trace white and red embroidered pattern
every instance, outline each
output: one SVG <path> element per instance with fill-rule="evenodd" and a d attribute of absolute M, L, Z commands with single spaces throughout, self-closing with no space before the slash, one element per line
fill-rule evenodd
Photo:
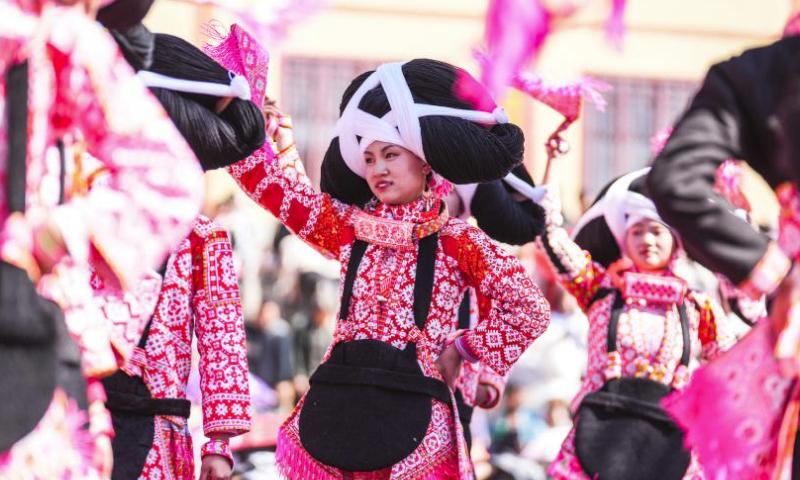
<path fill-rule="evenodd" d="M 494 300 L 494 307 L 479 324 L 465 334 L 470 346 L 494 371 L 505 373 L 534 339 L 544 331 L 549 321 L 549 306 L 539 290 L 514 257 L 505 252 L 478 229 L 452 218 L 440 229 L 432 301 L 424 335 L 415 326 L 412 306 L 417 260 L 417 250 L 399 250 L 372 244 L 366 250 L 354 283 L 348 321 L 338 323 L 333 343 L 361 339 L 377 339 L 402 349 L 410 342 L 417 342 L 419 359 L 425 376 L 441 378 L 433 362 L 443 349 L 446 336 L 457 327 L 456 312 L 466 288 L 473 286 L 483 295 Z M 324 254 L 340 261 L 344 275 L 355 236 L 352 218 L 360 209 L 343 204 L 313 190 L 307 180 L 296 150 L 290 147 L 273 162 L 261 151 L 228 169 L 234 178 L 248 194 L 306 242 Z M 456 436 L 449 408 L 435 402 L 435 411 L 447 411 L 446 420 L 432 422 L 422 448 L 386 472 L 374 472 L 362 478 L 383 478 L 402 480 L 453 478 L 452 470 L 465 480 L 471 477 L 471 466 L 465 458 L 463 436 Z M 302 402 L 281 430 L 278 452 L 279 462 L 285 475 L 293 479 L 341 479 L 345 473 L 317 463 L 302 448 L 295 428 Z M 378 205 L 370 214 L 380 218 L 419 224 L 435 220 L 439 208 L 423 211 L 424 200 L 418 201 L 398 206 Z M 379 298 L 378 291 L 385 291 L 387 296 Z"/>
<path fill-rule="evenodd" d="M 192 341 L 196 334 L 200 360 L 200 384 L 202 393 L 204 433 L 224 433 L 238 435 L 249 431 L 251 416 L 244 325 L 237 279 L 233 269 L 232 248 L 226 232 L 219 224 L 201 215 L 196 221 L 190 234 L 174 248 L 169 260 L 145 349 L 136 348 L 131 361 L 123 367 L 128 374 L 142 376 L 153 398 L 185 398 L 191 363 Z M 159 427 L 141 479 L 190 479 L 194 473 L 191 439 L 183 417 L 156 417 Z"/>
<path fill-rule="evenodd" d="M 504 392 L 507 381 L 507 376 L 500 375 L 481 362 L 472 363 L 468 362 L 462 362 L 461 371 L 454 388 L 461 391 L 465 404 L 473 407 L 492 408 L 498 404 Z M 479 298 L 474 289 L 470 289 L 469 299 L 470 303 L 470 326 L 474 327 L 479 321 L 481 314 L 486 315 L 491 308 L 491 302 Z M 497 395 L 491 405 L 476 405 L 476 399 L 477 389 L 481 383 L 495 389 Z M 488 310 L 480 307 L 487 306 Z"/>
<path fill-rule="evenodd" d="M 202 191 L 202 174 L 193 154 L 155 99 L 138 80 L 110 37 L 101 27 L 74 9 L 50 7 L 40 16 L 23 8 L 20 0 L 0 3 L 0 32 L 17 32 L 23 24 L 30 29 L 16 37 L 0 36 L 0 73 L 4 79 L 8 65 L 26 59 L 29 64 L 29 121 L 31 126 L 28 145 L 27 198 L 27 218 L 35 224 L 58 210 L 76 210 L 63 234 L 73 254 L 75 232 L 84 232 L 82 250 L 90 248 L 94 258 L 127 287 L 135 285 L 148 270 L 161 263 L 172 245 L 185 235 L 198 210 Z M 60 170 L 58 156 L 51 147 L 60 139 L 70 140 L 78 138 L 110 171 L 108 183 L 78 198 L 72 180 L 78 168 L 68 154 L 66 177 L 66 204 L 58 207 Z M 6 116 L 4 112 L 0 119 L 0 179 L 4 184 L 6 155 Z M 3 188 L 0 197 L 0 222 L 8 216 Z M 0 82 L 0 111 L 5 112 L 5 84 Z M 34 34 L 43 29 L 48 34 L 22 48 Z M 4 237 L 0 245 L 11 240 Z"/>
<path fill-rule="evenodd" d="M 615 295 L 610 294 L 591 303 L 600 290 L 613 288 L 611 277 L 601 265 L 592 261 L 590 255 L 573 242 L 563 228 L 550 224 L 545 235 L 536 242 L 546 251 L 562 285 L 575 297 L 589 319 L 588 352 L 588 364 L 582 387 L 572 403 L 572 411 L 576 412 L 585 395 L 598 389 L 611 377 L 620 375 L 649 378 L 681 389 L 688 380 L 688 374 L 699 365 L 696 359 L 710 360 L 732 345 L 733 337 L 725 322 L 716 320 L 726 318 L 720 306 L 707 295 L 692 290 L 686 294 L 689 304 L 697 307 L 687 309 L 690 326 L 692 357 L 688 372 L 679 367 L 683 348 L 680 318 L 675 305 L 664 300 L 683 298 L 684 281 L 671 276 L 669 270 L 660 276 L 646 275 L 634 270 L 625 275 L 625 292 L 631 293 L 619 318 L 617 352 L 609 356 L 607 350 L 607 337 L 610 318 Z M 557 480 L 589 480 L 574 453 L 574 429 L 566 439 L 559 454 L 548 470 L 548 474 Z M 703 480 L 702 472 L 694 456 L 683 480 Z"/>
<path fill-rule="evenodd" d="M 167 255 L 171 246 L 185 234 L 199 209 L 202 190 L 202 173 L 191 151 L 152 95 L 142 86 L 108 34 L 99 25 L 74 8 L 57 7 L 54 1 L 8 0 L 0 2 L 0 186 L 0 249 L 3 259 L 36 273 L 31 267 L 31 229 L 50 218 L 60 229 L 69 252 L 50 274 L 39 279 L 36 288 L 63 308 L 70 332 L 82 349 L 85 374 L 108 373 L 124 359 L 124 349 L 119 350 L 93 303 L 88 262 L 90 256 L 107 275 L 124 286 L 134 286 Z M 8 67 L 27 60 L 29 66 L 26 213 L 23 221 L 10 221 L 5 194 L 7 147 L 7 94 L 5 80 Z M 79 177 L 79 167 L 68 147 L 66 158 L 65 204 L 59 205 L 61 168 L 55 144 L 61 138 L 70 147 L 79 142 L 95 153 L 110 174 L 108 184 L 89 193 L 77 191 L 72 178 Z M 32 464 L 25 478 L 89 478 L 98 473 L 85 460 L 96 452 L 72 456 L 75 447 L 65 441 L 57 453 L 72 462 L 66 470 L 55 462 Z M 45 418 L 33 434 L 57 438 L 59 426 Z M 50 411 L 63 417 L 61 406 L 55 398 Z M 2 466 L 0 477 L 10 477 Z M 10 453 L 12 459 L 18 454 L 14 447 Z"/>

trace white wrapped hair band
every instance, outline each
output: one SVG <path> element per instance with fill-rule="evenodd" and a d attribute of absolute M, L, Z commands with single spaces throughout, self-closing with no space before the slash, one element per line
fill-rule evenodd
<path fill-rule="evenodd" d="M 344 160 L 350 169 L 361 177 L 365 177 L 366 165 L 363 159 L 363 153 L 373 142 L 380 141 L 398 145 L 409 150 L 426 162 L 423 146 L 419 118 L 426 116 L 446 116 L 462 118 L 468 121 L 489 125 L 509 123 L 508 116 L 502 107 L 498 107 L 492 112 L 454 108 L 427 104 L 416 104 L 402 72 L 403 63 L 388 63 L 382 65 L 362 83 L 348 103 L 336 125 L 334 136 L 339 138 L 340 151 Z M 390 111 L 380 118 L 361 110 L 358 106 L 366 93 L 379 85 L 383 88 L 390 106 Z"/>
<path fill-rule="evenodd" d="M 147 87 L 168 89 L 169 90 L 187 93 L 201 94 L 219 97 L 236 97 L 243 100 L 251 100 L 251 90 L 246 78 L 229 72 L 229 76 L 232 81 L 227 85 L 210 82 L 196 81 L 170 77 L 146 70 L 140 70 L 136 75 Z"/>

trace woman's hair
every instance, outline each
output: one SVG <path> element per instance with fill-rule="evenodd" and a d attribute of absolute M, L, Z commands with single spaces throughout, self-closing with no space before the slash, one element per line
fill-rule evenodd
<path fill-rule="evenodd" d="M 181 92 L 155 87 L 150 89 L 160 102 L 199 160 L 204 170 L 210 170 L 225 167 L 249 156 L 264 144 L 266 138 L 264 117 L 260 109 L 251 101 L 234 98 L 222 112 L 215 113 L 216 106 L 221 97 Z M 183 39 L 167 34 L 155 34 L 151 65 L 147 70 L 173 78 L 222 84 L 229 84 L 231 80 L 228 71 L 196 47 Z M 131 40 L 130 34 L 141 36 L 141 32 L 131 29 L 114 32 L 116 37 Z M 118 43 L 126 56 L 139 56 L 118 38 Z"/>
<path fill-rule="evenodd" d="M 495 181 L 478 185 L 472 198 L 470 208 L 480 228 L 493 239 L 511 245 L 523 245 L 532 241 L 543 232 L 545 225 L 545 215 L 542 207 L 529 199 L 518 201 L 512 196 L 513 189 L 501 181 Z M 533 181 L 523 165 L 519 165 L 511 172 L 534 187 Z"/>
<path fill-rule="evenodd" d="M 146 70 L 151 68 L 153 60 L 153 54 L 155 46 L 155 35 L 151 32 L 142 24 L 139 23 L 129 28 L 114 30 L 109 31 L 119 46 L 122 53 L 125 59 L 135 71 Z"/>
<path fill-rule="evenodd" d="M 208 170 L 225 167 L 249 156 L 264 144 L 266 138 L 264 117 L 260 109 L 252 101 L 233 98 L 229 105 L 219 114 L 214 112 L 220 97 L 180 92 L 159 88 L 150 89 L 158 99 L 195 153 L 204 169 Z M 175 36 L 157 33 L 151 71 L 174 78 L 224 84 L 229 84 L 231 80 L 228 71 L 218 64 L 195 46 Z"/>
<path fill-rule="evenodd" d="M 147 14 L 153 4 L 153 0 L 116 0 L 97 11 L 97 20 L 108 29 L 113 29 L 124 30 L 139 24 Z"/>
<path fill-rule="evenodd" d="M 423 148 L 426 160 L 433 170 L 449 181 L 459 184 L 488 182 L 500 179 L 515 166 L 522 162 L 524 147 L 524 136 L 520 128 L 510 123 L 494 125 L 490 128 L 461 118 L 435 115 L 419 118 Z M 402 68 L 406 82 L 416 103 L 474 110 L 475 106 L 454 94 L 454 87 L 458 79 L 467 73 L 456 67 L 443 62 L 427 59 L 415 59 L 404 64 Z M 333 139 L 323 159 L 321 185 L 323 191 L 342 201 L 352 204 L 365 204 L 372 196 L 366 181 L 348 168 L 341 154 L 338 137 Z M 383 89 L 380 85 L 366 93 L 359 105 L 360 109 L 380 118 L 390 111 L 390 104 Z M 367 72 L 356 77 L 344 93 L 340 107 L 341 114 L 359 87 L 374 72 Z"/>

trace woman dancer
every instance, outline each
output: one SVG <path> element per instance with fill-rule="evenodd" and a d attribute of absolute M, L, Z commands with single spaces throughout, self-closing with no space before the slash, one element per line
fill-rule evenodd
<path fill-rule="evenodd" d="M 34 286 L 45 300 L 53 300 L 65 316 L 42 322 L 48 335 L 27 336 L 33 324 L 15 325 L 11 316 L 1 317 L 0 364 L 5 386 L 13 394 L 1 403 L 0 477 L 12 479 L 93 478 L 110 466 L 110 452 L 100 449 L 111 432 L 102 404 L 102 389 L 97 378 L 116 369 L 133 347 L 107 329 L 100 315 L 92 309 L 88 259 L 92 260 L 109 281 L 127 288 L 137 284 L 149 270 L 162 263 L 171 244 L 183 236 L 197 212 L 202 189 L 201 174 L 191 152 L 160 107 L 138 83 L 111 40 L 85 13 L 83 1 L 70 9 L 56 5 L 61 2 L 14 0 L 0 4 L 0 155 L 4 194 L 0 196 L 1 250 L 3 258 L 2 313 L 34 313 L 37 323 L 46 318 L 22 303 Z M 65 322 L 83 355 L 73 358 L 82 369 L 88 384 L 81 393 L 74 382 L 68 381 L 69 396 L 53 385 L 64 380 L 56 366 L 52 334 Z M 83 196 L 72 178 L 80 167 L 68 152 L 78 139 L 90 147 L 109 172 L 108 184 Z M 144 325 L 130 324 L 121 326 L 137 338 Z M 6 282 L 14 267 L 25 270 L 16 282 Z M 89 431 L 84 429 L 86 404 L 90 403 Z"/>
<path fill-rule="evenodd" d="M 175 246 L 163 272 L 163 282 L 155 312 L 131 359 L 120 372 L 104 381 L 116 432 L 113 444 L 115 457 L 113 480 L 136 479 L 192 479 L 195 473 L 192 441 L 187 425 L 190 407 L 186 392 L 191 360 L 191 346 L 196 335 L 199 353 L 204 432 L 211 440 L 202 446 L 200 476 L 205 480 L 228 480 L 234 465 L 227 439 L 248 431 L 250 424 L 250 400 L 248 386 L 244 326 L 237 280 L 232 261 L 232 247 L 224 228 L 202 215 L 195 220 L 191 233 Z M 194 151 L 205 171 L 223 167 L 245 158 L 263 145 L 265 138 L 264 120 L 260 108 L 250 100 L 253 94 L 263 96 L 263 90 L 251 90 L 250 85 L 265 85 L 268 54 L 248 34 L 235 25 L 230 35 L 217 47 L 208 47 L 209 52 L 226 63 L 224 67 L 189 43 L 174 36 L 150 33 L 141 25 L 113 33 L 133 67 L 148 65 L 137 74 L 151 88 Z M 148 62 L 143 52 L 151 53 L 152 61 Z"/>
<path fill-rule="evenodd" d="M 548 324 L 550 309 L 517 260 L 492 243 L 481 231 L 449 216 L 441 203 L 449 181 L 469 182 L 498 180 L 522 160 L 522 135 L 499 108 L 482 112 L 453 94 L 457 81 L 476 82 L 459 68 L 432 60 L 414 60 L 404 64 L 387 64 L 356 78 L 344 94 L 337 130 L 322 166 L 324 195 L 315 193 L 306 178 L 288 127 L 277 128 L 277 159 L 261 153 L 228 169 L 243 189 L 305 241 L 327 256 L 340 259 L 343 266 L 342 304 L 333 343 L 311 380 L 311 388 L 281 429 L 277 453 L 279 467 L 289 479 L 472 479 L 472 471 L 451 393 L 461 360 L 482 361 L 502 375 Z M 495 302 L 490 314 L 477 325 L 455 338 L 457 308 L 470 285 Z M 271 107 L 266 110 L 270 118 L 281 114 Z"/>
<path fill-rule="evenodd" d="M 630 188 L 641 188 L 645 172 L 639 171 L 616 180 L 581 220 L 576 231 L 577 243 L 571 239 L 561 225 L 560 202 L 554 189 L 549 191 L 543 203 L 547 212 L 547 229 L 540 242 L 565 288 L 575 296 L 590 321 L 588 370 L 582 387 L 571 406 L 577 415 L 576 424 L 547 473 L 556 479 L 625 478 L 703 479 L 702 472 L 694 459 L 681 453 L 681 439 L 672 442 L 673 449 L 657 450 L 640 431 L 608 431 L 605 435 L 614 435 L 615 440 L 605 439 L 610 451 L 593 451 L 593 441 L 588 428 L 592 412 L 583 408 L 601 395 L 618 393 L 613 385 L 618 379 L 633 378 L 647 379 L 675 389 L 683 388 L 696 364 L 695 358 L 711 359 L 729 345 L 730 340 L 722 325 L 715 322 L 722 310 L 706 294 L 687 290 L 685 281 L 673 274 L 673 263 L 680 251 L 680 241 L 658 215 L 651 201 Z M 587 245 L 590 251 L 583 250 L 581 244 Z"/>

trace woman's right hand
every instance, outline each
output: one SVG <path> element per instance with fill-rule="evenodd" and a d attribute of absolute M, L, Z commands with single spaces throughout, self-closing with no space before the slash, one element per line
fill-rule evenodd
<path fill-rule="evenodd" d="M 291 118 L 283 113 L 277 106 L 275 100 L 266 99 L 262 110 L 264 114 L 267 126 L 267 133 L 276 144 L 279 151 L 282 151 L 289 147 L 293 144 L 293 136 Z"/>

